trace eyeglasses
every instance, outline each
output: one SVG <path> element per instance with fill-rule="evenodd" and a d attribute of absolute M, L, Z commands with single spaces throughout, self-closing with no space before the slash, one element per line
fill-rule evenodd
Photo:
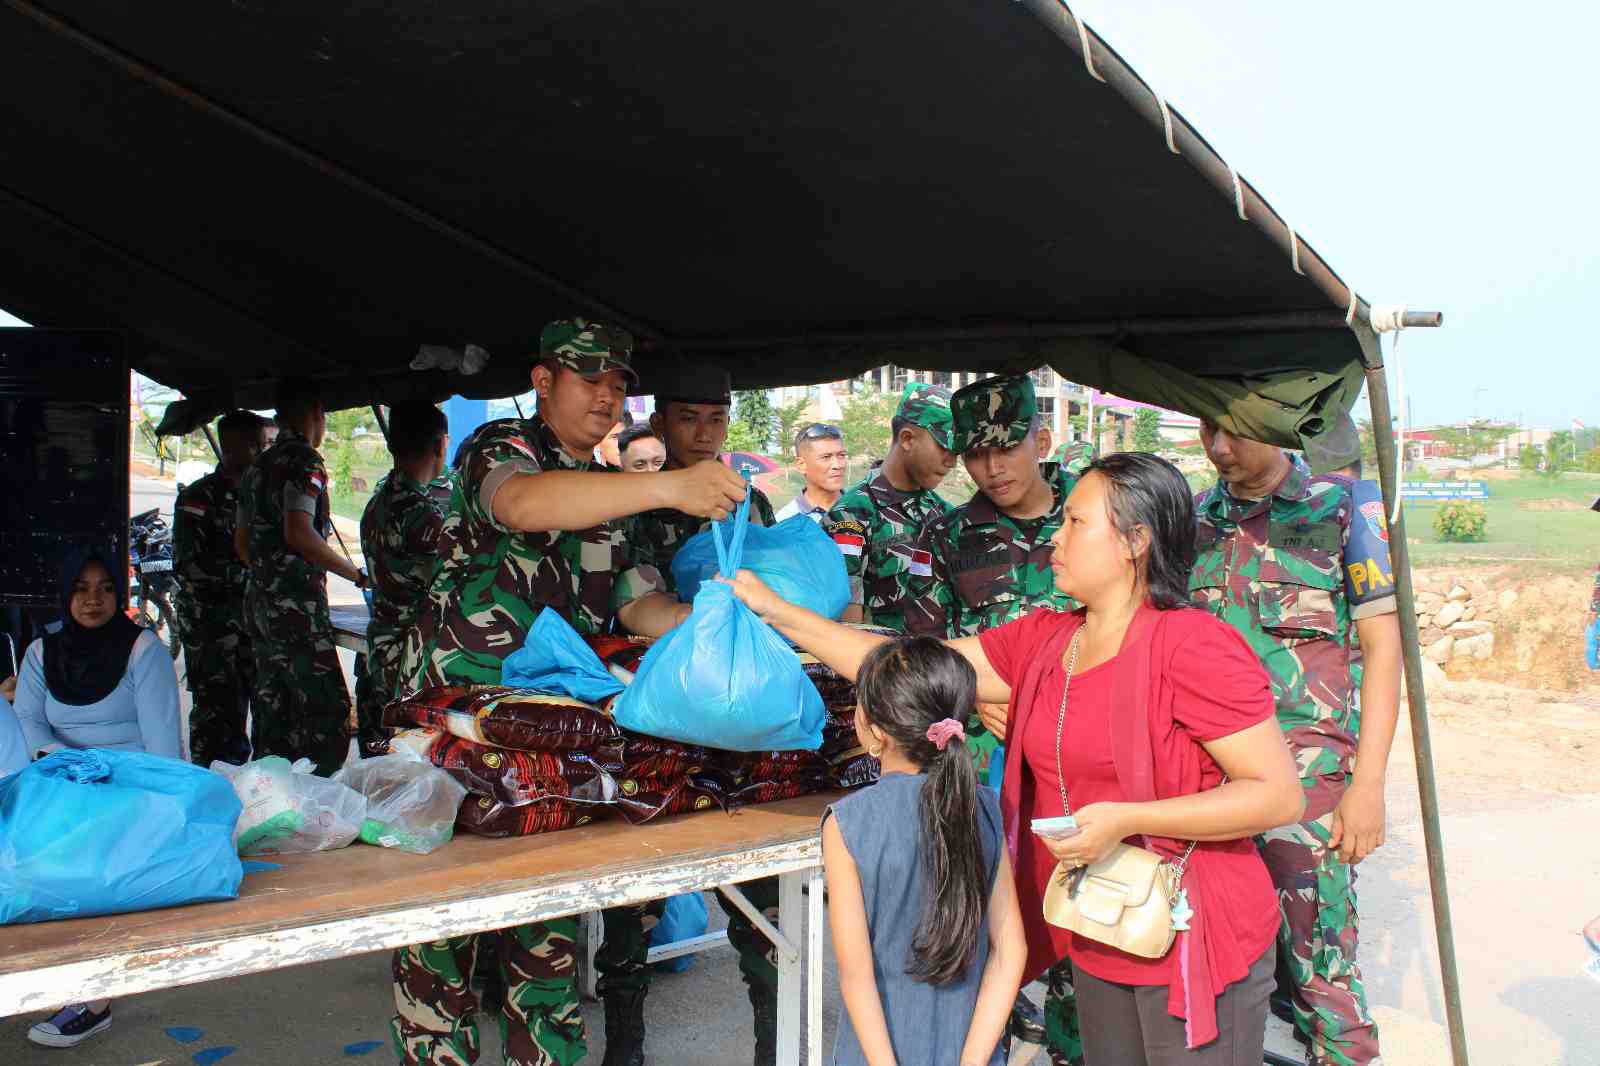
<path fill-rule="evenodd" d="M 836 426 L 820 423 L 813 423 L 799 432 L 797 439 L 801 441 L 809 441 L 823 439 L 842 439 L 842 433 Z"/>

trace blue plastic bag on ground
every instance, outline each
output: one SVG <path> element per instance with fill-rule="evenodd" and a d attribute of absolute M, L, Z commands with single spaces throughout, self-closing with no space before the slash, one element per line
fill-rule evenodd
<path fill-rule="evenodd" d="M 544 693 L 563 695 L 597 705 L 621 691 L 624 685 L 610 674 L 595 652 L 557 611 L 545 607 L 537 617 L 522 647 L 507 657 L 502 666 L 502 683 Z"/>
<path fill-rule="evenodd" d="M 1585 631 L 1586 643 L 1586 660 L 1588 667 L 1591 671 L 1600 670 L 1600 621 L 1589 623 Z"/>
<path fill-rule="evenodd" d="M 834 620 L 848 607 L 850 588 L 843 556 L 834 541 L 809 516 L 797 515 L 771 527 L 757 526 L 738 514 L 728 521 L 746 524 L 741 568 L 751 570 L 785 600 Z M 672 575 L 681 600 L 691 603 L 702 585 L 717 576 L 719 563 L 711 529 L 689 538 L 673 558 Z"/>
<path fill-rule="evenodd" d="M 705 935 L 709 924 L 709 914 L 703 895 L 696 891 L 667 899 L 662 917 L 651 933 L 650 947 L 665 947 L 683 940 Z M 661 972 L 682 972 L 690 968 L 695 960 L 693 953 L 655 963 L 654 968 Z"/>
<path fill-rule="evenodd" d="M 0 924 L 128 912 L 236 897 L 244 873 L 232 838 L 241 805 L 230 782 L 223 776 L 175 759 L 142 753 L 99 749 L 72 750 L 53 753 L 0 783 Z"/>
<path fill-rule="evenodd" d="M 706 580 L 694 596 L 691 615 L 652 646 L 640 664 L 634 682 L 624 689 L 613 707 L 613 718 L 622 727 L 655 737 L 732 751 L 815 750 L 821 747 L 825 710 L 821 697 L 788 643 L 735 597 L 729 584 Z M 743 538 L 751 527 L 744 519 L 749 496 L 738 510 L 731 544 L 724 542 L 722 523 L 711 527 L 722 573 L 731 576 L 740 568 Z"/>

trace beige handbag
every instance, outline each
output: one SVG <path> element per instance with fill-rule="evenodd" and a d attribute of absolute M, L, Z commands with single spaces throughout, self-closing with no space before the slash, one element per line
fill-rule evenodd
<path fill-rule="evenodd" d="M 1177 932 L 1187 930 L 1191 913 L 1181 881 L 1196 844 L 1192 841 L 1180 860 L 1170 863 L 1153 851 L 1119 843 L 1108 856 L 1094 863 L 1069 869 L 1060 862 L 1052 874 L 1043 901 L 1043 915 L 1048 923 L 1139 957 L 1157 959 L 1169 952 Z M 1060 759 L 1067 695 L 1076 664 L 1080 632 L 1072 639 L 1056 735 L 1057 772 L 1064 812 L 1069 811 Z"/>

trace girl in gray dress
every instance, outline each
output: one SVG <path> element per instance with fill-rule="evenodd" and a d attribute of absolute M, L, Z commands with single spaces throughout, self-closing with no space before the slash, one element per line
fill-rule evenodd
<path fill-rule="evenodd" d="M 822 837 L 832 935 L 848 1024 L 840 1024 L 833 1059 L 834 1066 L 946 1066 L 998 1066 L 1004 1062 L 1003 1034 L 1020 984 L 1026 949 L 995 796 L 978 785 L 961 726 L 976 709 L 976 675 L 962 655 L 930 638 L 903 638 L 877 646 L 866 658 L 858 676 L 857 736 L 882 763 L 881 781 L 834 804 L 824 816 Z"/>

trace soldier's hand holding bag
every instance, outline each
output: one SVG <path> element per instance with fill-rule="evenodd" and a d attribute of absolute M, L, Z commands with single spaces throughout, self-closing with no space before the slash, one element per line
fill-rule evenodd
<path fill-rule="evenodd" d="M 817 750 L 821 745 L 825 711 L 821 697 L 788 643 L 735 597 L 730 584 L 708 580 L 696 591 L 690 617 L 656 642 L 640 664 L 635 680 L 618 697 L 612 712 L 619 726 L 652 736 L 732 751 Z M 724 522 L 712 526 L 722 575 L 731 577 L 738 572 L 748 520 L 749 496 L 730 520 L 731 537 L 724 537 Z"/>

